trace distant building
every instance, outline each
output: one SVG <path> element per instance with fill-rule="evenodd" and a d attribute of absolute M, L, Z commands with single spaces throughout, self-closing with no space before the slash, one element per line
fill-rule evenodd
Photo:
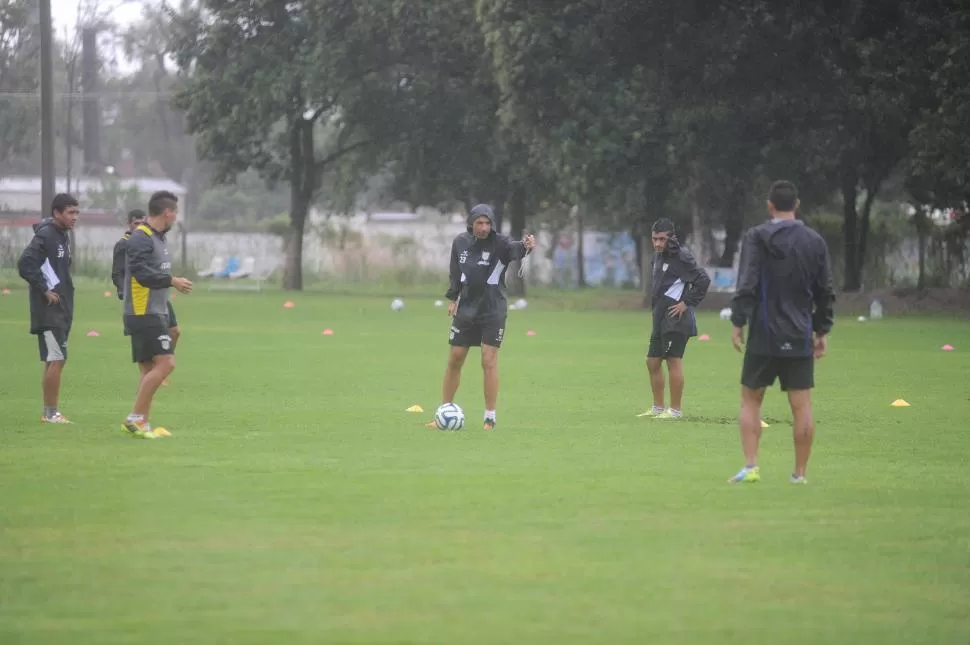
<path fill-rule="evenodd" d="M 0 178 L 0 211 L 24 213 L 47 213 L 50 205 L 42 205 L 42 184 L 40 176 L 9 176 Z M 119 182 L 121 190 L 127 190 L 134 186 L 142 196 L 146 207 L 149 198 L 155 191 L 168 190 L 184 201 L 187 190 L 184 186 L 169 179 L 150 177 L 136 177 L 124 178 L 112 177 L 111 181 Z M 103 185 L 101 177 L 81 177 L 71 179 L 70 193 L 77 197 L 83 209 L 90 193 L 102 190 Z M 55 193 L 67 191 L 67 181 L 63 176 L 55 179 Z"/>

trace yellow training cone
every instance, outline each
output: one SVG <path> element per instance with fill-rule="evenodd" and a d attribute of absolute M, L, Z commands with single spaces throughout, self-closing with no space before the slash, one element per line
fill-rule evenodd
<path fill-rule="evenodd" d="M 909 403 L 902 399 L 897 399 L 890 405 L 893 407 L 910 407 Z"/>
<path fill-rule="evenodd" d="M 423 408 L 419 405 L 413 405 L 406 409 L 407 412 L 415 412 L 420 413 L 424 412 Z"/>
<path fill-rule="evenodd" d="M 768 425 L 764 420 L 761 420 L 761 428 L 766 428 L 770 427 L 769 423 Z"/>

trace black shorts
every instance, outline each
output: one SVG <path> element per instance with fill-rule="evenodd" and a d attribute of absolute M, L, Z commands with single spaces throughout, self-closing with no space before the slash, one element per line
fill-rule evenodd
<path fill-rule="evenodd" d="M 68 340 L 70 329 L 60 328 L 43 329 L 38 335 L 40 359 L 43 363 L 48 363 L 60 361 L 66 361 L 68 356 Z"/>
<path fill-rule="evenodd" d="M 814 360 L 813 356 L 803 357 L 779 357 L 753 354 L 746 352 L 744 357 L 741 380 L 742 385 L 751 389 L 759 389 L 772 387 L 777 377 L 782 391 L 813 389 L 814 385 Z"/>
<path fill-rule="evenodd" d="M 170 329 L 178 326 L 178 324 L 174 309 L 170 300 L 167 304 L 168 314 L 168 326 Z"/>
<path fill-rule="evenodd" d="M 505 320 L 494 323 L 463 323 L 459 326 L 453 323 L 449 336 L 449 345 L 459 347 L 467 347 L 487 345 L 499 348 L 502 344 L 505 328 Z"/>
<path fill-rule="evenodd" d="M 174 346 L 168 328 L 160 326 L 147 326 L 140 329 L 130 330 L 133 363 L 150 363 L 155 356 L 174 354 Z"/>
<path fill-rule="evenodd" d="M 178 325 L 177 319 L 175 314 L 174 309 L 170 301 L 167 303 L 168 315 L 168 328 L 171 329 L 177 327 Z M 130 331 L 123 317 L 123 327 L 124 335 L 128 336 L 130 335 Z"/>
<path fill-rule="evenodd" d="M 660 333 L 655 331 L 650 337 L 647 355 L 648 358 L 683 358 L 687 346 L 688 338 L 685 334 L 677 333 L 668 333 L 661 336 Z"/>

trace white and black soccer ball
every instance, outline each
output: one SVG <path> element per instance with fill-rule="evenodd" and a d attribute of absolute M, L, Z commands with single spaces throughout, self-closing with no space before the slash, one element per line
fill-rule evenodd
<path fill-rule="evenodd" d="M 396 298 L 392 301 L 391 306 L 392 310 L 399 311 L 403 309 L 405 305 L 403 300 L 399 298 Z"/>
<path fill-rule="evenodd" d="M 729 308 L 725 308 L 720 311 L 720 319 L 726 321 L 731 319 L 732 310 Z"/>
<path fill-rule="evenodd" d="M 434 416 L 435 424 L 439 430 L 448 431 L 459 431 L 463 426 L 465 418 L 462 409 L 454 403 L 445 403 L 438 407 Z"/>

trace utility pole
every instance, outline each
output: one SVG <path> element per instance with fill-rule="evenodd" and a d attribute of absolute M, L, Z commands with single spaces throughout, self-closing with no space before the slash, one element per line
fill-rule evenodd
<path fill-rule="evenodd" d="M 51 0 L 40 0 L 40 7 L 41 72 L 41 140 L 42 166 L 41 170 L 42 202 L 40 210 L 43 218 L 49 216 L 55 190 L 54 134 L 53 113 L 53 44 Z"/>

